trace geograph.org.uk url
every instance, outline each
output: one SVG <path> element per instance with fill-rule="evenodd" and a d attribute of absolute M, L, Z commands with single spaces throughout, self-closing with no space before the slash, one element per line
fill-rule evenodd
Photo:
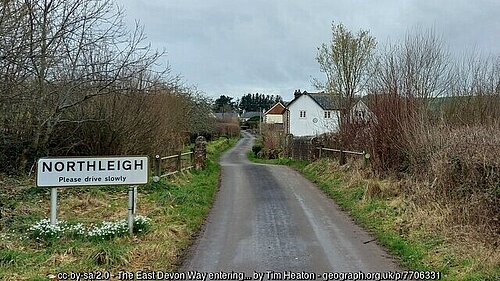
<path fill-rule="evenodd" d="M 376 272 L 327 272 L 319 273 L 303 271 L 298 272 L 294 271 L 255 271 L 250 274 L 244 272 L 232 271 L 216 271 L 212 272 L 194 271 L 177 272 L 159 271 L 126 271 L 122 270 L 115 274 L 108 272 L 61 272 L 57 274 L 58 280 L 110 280 L 110 278 L 120 280 L 182 280 L 205 281 L 213 280 L 236 281 L 296 280 L 341 281 L 359 281 L 364 280 L 368 281 L 397 280 L 440 280 L 442 276 L 440 272 L 428 271 L 398 271 Z"/>
<path fill-rule="evenodd" d="M 280 271 L 282 272 L 268 271 L 262 273 L 260 280 L 321 280 L 325 281 L 336 280 L 342 281 L 347 280 L 371 280 L 375 281 L 388 280 L 440 280 L 442 276 L 440 272 L 428 271 L 398 271 L 376 272 L 326 272 L 322 273 L 304 272 Z"/>

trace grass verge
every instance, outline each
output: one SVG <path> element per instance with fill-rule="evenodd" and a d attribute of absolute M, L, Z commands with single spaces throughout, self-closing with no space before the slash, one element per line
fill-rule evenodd
<path fill-rule="evenodd" d="M 207 149 L 208 155 L 207 168 L 201 171 L 185 172 L 181 175 L 162 180 L 139 188 L 137 213 L 151 218 L 151 225 L 147 233 L 131 237 L 125 236 L 101 241 L 64 237 L 53 243 L 47 243 L 29 238 L 29 227 L 41 219 L 49 216 L 49 190 L 35 187 L 31 179 L 0 178 L 0 190 L 3 199 L 0 208 L 0 280 L 56 280 L 58 272 L 74 272 L 107 271 L 114 275 L 121 271 L 156 270 L 169 271 L 176 270 L 177 264 L 184 251 L 190 244 L 193 236 L 200 228 L 211 207 L 218 184 L 220 167 L 217 162 L 222 153 L 236 143 L 236 139 L 222 139 L 209 143 Z M 87 224 L 124 219 L 127 215 L 127 192 L 125 187 L 60 188 L 58 207 L 58 219 Z"/>
<path fill-rule="evenodd" d="M 426 226 L 425 221 L 434 220 L 437 216 L 432 209 L 424 213 L 425 207 L 415 205 L 405 192 L 409 183 L 392 180 L 381 180 L 369 175 L 352 162 L 340 167 L 336 161 L 324 159 L 311 163 L 306 161 L 287 159 L 272 159 L 268 160 L 257 158 L 253 152 L 249 152 L 248 156 L 251 161 L 262 163 L 287 165 L 293 167 L 314 183 L 325 193 L 332 198 L 360 224 L 373 233 L 380 244 L 384 246 L 393 254 L 399 258 L 403 267 L 413 270 L 424 271 L 440 271 L 443 275 L 443 280 L 485 280 L 489 281 L 500 280 L 500 257 L 497 246 L 454 237 L 445 232 Z"/>

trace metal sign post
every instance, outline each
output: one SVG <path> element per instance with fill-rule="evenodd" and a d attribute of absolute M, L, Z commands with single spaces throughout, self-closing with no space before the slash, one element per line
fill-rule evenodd
<path fill-rule="evenodd" d="M 132 237 L 133 233 L 134 215 L 134 188 L 133 186 L 129 186 L 128 193 L 128 223 L 129 233 Z"/>
<path fill-rule="evenodd" d="M 133 207 L 133 213 L 135 216 L 136 212 L 137 203 L 138 191 L 138 186 L 136 185 L 134 186 L 133 187 L 133 194 L 134 198 Z"/>
<path fill-rule="evenodd" d="M 52 187 L 51 190 L 51 198 L 50 217 L 50 224 L 52 225 L 56 225 L 57 223 L 57 217 L 56 219 L 57 213 L 57 189 L 56 187 Z"/>

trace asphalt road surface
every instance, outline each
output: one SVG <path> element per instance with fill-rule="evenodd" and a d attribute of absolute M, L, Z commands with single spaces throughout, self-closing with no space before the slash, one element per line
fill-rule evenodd
<path fill-rule="evenodd" d="M 199 237 L 190 250 L 180 270 L 185 271 L 195 270 L 206 272 L 233 271 L 251 274 L 255 271 L 264 272 L 268 271 L 347 272 L 372 272 L 401 270 L 393 259 L 374 241 L 373 237 L 359 227 L 313 184 L 295 171 L 285 166 L 256 164 L 248 161 L 246 154 L 253 144 L 253 136 L 243 131 L 244 138 L 221 158 L 222 174 L 220 190 L 205 226 Z"/>

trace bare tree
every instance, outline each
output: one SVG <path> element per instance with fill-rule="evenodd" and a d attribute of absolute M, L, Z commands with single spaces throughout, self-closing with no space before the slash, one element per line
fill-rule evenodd
<path fill-rule="evenodd" d="M 11 108 L 11 112 L 3 114 L 5 120 L 22 122 L 26 139 L 30 140 L 20 154 L 20 168 L 23 169 L 30 157 L 42 154 L 53 133 L 54 129 L 61 121 L 70 122 L 81 122 L 86 120 L 69 120 L 63 117 L 67 111 L 97 96 L 127 92 L 132 87 L 145 88 L 152 83 L 140 77 L 158 78 L 162 75 L 151 75 L 151 68 L 162 53 L 151 50 L 149 45 L 143 44 L 144 36 L 141 29 L 136 27 L 131 34 L 124 26 L 122 11 L 109 0 L 12 0 L 2 2 L 0 21 L 0 33 L 4 35 L 0 43 L 1 65 L 5 66 L 2 75 L 2 84 L 8 87 L 3 89 L 0 99 L 3 108 Z"/>
<path fill-rule="evenodd" d="M 350 123 L 350 110 L 354 104 L 355 95 L 361 92 L 365 86 L 369 76 L 370 64 L 376 44 L 375 38 L 370 35 L 369 31 L 361 30 L 356 34 L 346 29 L 344 25 L 341 23 L 336 25 L 332 23 L 332 39 L 328 44 L 324 43 L 318 50 L 316 59 L 320 65 L 320 69 L 326 76 L 326 82 L 322 83 L 317 80 L 313 81 L 316 87 L 325 90 L 329 93 L 338 96 L 341 107 L 340 120 L 340 127 L 341 131 L 345 125 Z"/>
<path fill-rule="evenodd" d="M 399 45 L 389 45 L 381 51 L 374 65 L 374 75 L 371 81 L 370 86 L 372 92 L 389 94 L 395 94 L 410 100 L 428 101 L 433 98 L 446 94 L 449 89 L 451 76 L 450 73 L 449 55 L 447 51 L 444 47 L 441 39 L 437 36 L 433 30 L 426 30 L 428 31 L 409 33 L 407 34 L 403 43 Z"/>
<path fill-rule="evenodd" d="M 482 125 L 497 122 L 500 118 L 500 57 L 486 56 L 480 55 L 476 52 L 462 55 L 452 67 L 452 78 L 450 86 L 449 94 L 441 109 L 445 123 L 446 122 L 453 125 L 459 125 L 463 124 L 472 125 L 477 124 Z"/>

